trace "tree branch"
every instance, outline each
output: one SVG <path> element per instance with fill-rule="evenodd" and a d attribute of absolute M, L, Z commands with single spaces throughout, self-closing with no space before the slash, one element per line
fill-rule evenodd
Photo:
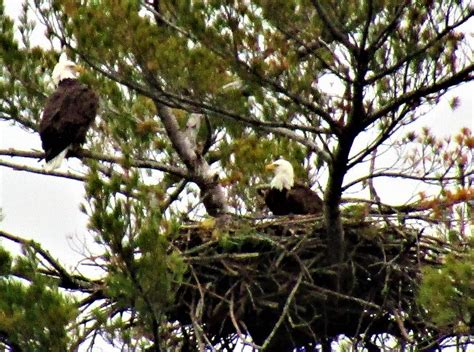
<path fill-rule="evenodd" d="M 246 71 L 256 77 L 263 82 L 268 86 L 272 88 L 277 92 L 283 94 L 295 103 L 305 108 L 309 111 L 319 116 L 329 125 L 330 129 L 328 130 L 324 130 L 318 129 L 317 132 L 324 131 L 330 134 L 338 134 L 340 131 L 340 129 L 336 122 L 334 121 L 329 113 L 321 108 L 304 99 L 300 96 L 290 91 L 271 78 L 264 76 L 241 60 L 236 59 L 238 64 L 243 67 Z"/>
<path fill-rule="evenodd" d="M 367 7 L 367 16 L 365 24 L 363 28 L 362 34 L 361 43 L 359 47 L 360 50 L 365 50 L 366 45 L 368 38 L 370 26 L 372 23 L 374 17 L 373 12 L 373 2 L 372 0 L 368 0 L 365 4 Z"/>
<path fill-rule="evenodd" d="M 379 73 L 365 80 L 365 84 L 371 85 L 380 79 L 395 72 L 407 62 L 413 59 L 423 53 L 429 48 L 437 43 L 441 39 L 453 30 L 469 20 L 472 16 L 474 11 L 470 11 L 469 15 L 465 17 L 461 20 L 450 26 L 448 26 L 435 37 L 422 47 L 415 51 L 409 54 L 390 67 Z M 367 50 L 372 55 L 377 49 L 375 43 Z"/>
<path fill-rule="evenodd" d="M 267 127 L 284 128 L 292 130 L 304 130 L 311 132 L 325 134 L 333 134 L 331 130 L 311 126 L 295 125 L 282 122 L 274 122 L 262 121 L 236 114 L 206 103 L 202 101 L 196 101 L 180 95 L 164 91 L 155 85 L 153 86 L 158 92 L 154 92 L 148 87 L 121 77 L 119 73 L 106 70 L 93 62 L 92 59 L 86 56 L 73 47 L 69 46 L 79 56 L 92 68 L 106 77 L 131 89 L 142 95 L 162 104 L 172 108 L 181 108 L 186 110 L 187 105 L 199 109 L 203 113 L 209 112 L 217 114 L 223 117 L 238 121 L 243 122 L 251 126 L 263 128 Z M 307 108 L 313 109 L 316 114 L 324 116 L 325 120 L 330 119 L 330 116 L 323 110 L 303 102 Z M 281 86 L 282 93 L 286 95 L 284 90 Z M 176 102 L 182 102 L 185 105 L 180 105 Z M 165 97 L 171 100 L 162 99 Z"/>
<path fill-rule="evenodd" d="M 183 162 L 189 170 L 194 170 L 196 166 L 197 159 L 197 155 L 195 151 L 194 151 L 190 142 L 186 136 L 181 130 L 175 117 L 172 113 L 169 107 L 159 103 L 155 102 L 158 114 L 164 126 L 168 136 L 174 148 L 180 157 Z"/>
<path fill-rule="evenodd" d="M 36 174 L 53 176 L 78 181 L 85 182 L 87 177 L 80 175 L 69 172 L 54 171 L 48 171 L 42 168 L 37 168 L 18 164 L 2 160 L 0 160 L 0 166 L 7 167 L 11 169 L 20 171 L 24 171 Z"/>
<path fill-rule="evenodd" d="M 352 44 L 344 33 L 335 25 L 336 21 L 330 18 L 325 8 L 322 6 L 320 1 L 315 0 L 311 0 L 312 4 L 316 9 L 325 26 L 327 27 L 333 36 L 345 46 L 353 52 L 357 51 L 357 48 Z"/>
<path fill-rule="evenodd" d="M 389 34 L 396 30 L 397 25 L 403 12 L 403 11 L 410 2 L 410 0 L 405 0 L 402 4 L 398 6 L 397 10 L 391 22 L 381 30 L 379 34 L 372 44 L 370 44 L 367 50 L 371 54 L 375 52 L 380 45 L 388 38 Z"/>
<path fill-rule="evenodd" d="M 160 213 L 164 213 L 174 201 L 178 199 L 179 196 L 183 191 L 188 183 L 188 180 L 184 179 L 182 179 L 178 184 L 175 189 L 172 193 L 168 195 L 167 199 L 162 203 L 160 205 Z"/>
<path fill-rule="evenodd" d="M 297 291 L 302 281 L 303 277 L 303 273 L 300 273 L 300 274 L 297 279 L 296 283 L 292 289 L 286 301 L 281 314 L 279 318 L 271 332 L 268 336 L 267 338 L 262 345 L 262 350 L 264 351 L 270 344 L 275 334 L 276 333 L 286 317 L 288 316 L 289 310 L 290 305 L 293 301 Z"/>
<path fill-rule="evenodd" d="M 462 176 L 454 176 L 450 177 L 442 176 L 435 177 L 421 176 L 409 175 L 404 173 L 386 172 L 378 172 L 368 175 L 359 178 L 347 184 L 343 187 L 343 190 L 346 190 L 355 185 L 362 182 L 372 179 L 381 177 L 400 178 L 421 181 L 460 181 L 469 176 L 474 175 L 474 171 L 470 171 L 472 172 L 467 173 Z"/>
<path fill-rule="evenodd" d="M 369 116 L 363 123 L 364 128 L 367 127 L 378 119 L 399 108 L 401 105 L 416 101 L 429 95 L 454 86 L 464 82 L 468 82 L 474 79 L 474 76 L 469 74 L 474 70 L 474 64 L 471 64 L 464 69 L 456 73 L 451 76 L 429 86 L 421 87 L 400 96 L 392 101 Z"/>
<path fill-rule="evenodd" d="M 403 119 L 411 110 L 406 106 L 399 114 L 397 117 L 393 117 L 388 125 L 384 126 L 383 130 L 374 139 L 366 148 L 350 158 L 348 161 L 347 168 L 350 169 L 364 160 L 364 158 L 370 154 L 374 150 L 380 146 L 383 142 L 387 140 L 398 130 L 402 127 L 401 122 Z"/>
<path fill-rule="evenodd" d="M 180 129 L 176 119 L 169 107 L 155 100 L 155 104 L 159 116 L 164 126 L 170 140 L 174 148 L 183 162 L 187 167 L 189 172 L 189 176 L 199 187 L 201 191 L 201 197 L 204 205 L 208 213 L 213 216 L 226 213 L 227 211 L 227 204 L 222 187 L 218 181 L 218 178 L 212 173 L 206 160 L 193 149 L 191 143 L 185 135 Z"/>
<path fill-rule="evenodd" d="M 129 162 L 127 159 L 127 163 L 134 167 L 152 169 L 162 171 L 177 176 L 185 178 L 189 176 L 185 169 L 173 166 L 166 165 L 152 160 L 132 159 Z M 82 149 L 72 156 L 81 159 L 91 159 L 104 162 L 109 162 L 121 165 L 125 162 L 122 156 L 113 156 L 97 153 Z M 42 159 L 45 153 L 37 151 L 24 151 L 11 148 L 9 149 L 0 149 L 0 156 L 21 157 L 25 158 Z M 57 172 L 56 176 L 65 177 L 70 175 L 58 172 Z M 52 175 L 56 172 L 38 172 L 37 173 Z M 14 168 L 12 163 L 12 166 L 7 166 Z M 3 160 L 2 163 L 6 163 Z M 73 178 L 74 176 L 68 177 Z"/>
<path fill-rule="evenodd" d="M 20 116 L 19 115 L 15 116 L 0 114 L 0 120 L 11 121 L 13 121 L 19 124 L 24 128 L 29 129 L 32 131 L 37 131 L 38 127 L 35 123 L 28 119 L 24 118 Z"/>
<path fill-rule="evenodd" d="M 56 260 L 52 257 L 48 251 L 43 249 L 39 244 L 32 240 L 28 240 L 11 234 L 4 231 L 0 230 L 0 236 L 14 242 L 31 248 L 45 260 L 55 270 L 43 270 L 39 269 L 39 272 L 51 277 L 55 276 L 60 279 L 59 286 L 68 289 L 78 290 L 82 292 L 86 292 L 97 291 L 98 282 L 95 282 L 81 275 L 75 275 L 69 274 L 65 268 Z"/>
<path fill-rule="evenodd" d="M 393 309 L 392 312 L 395 319 L 400 330 L 400 332 L 403 338 L 406 342 L 411 343 L 413 342 L 413 340 L 409 335 L 405 327 L 402 319 L 397 309 Z"/>
<path fill-rule="evenodd" d="M 312 152 L 317 153 L 321 159 L 328 163 L 331 159 L 331 154 L 327 151 L 323 150 L 314 142 L 303 136 L 298 135 L 294 132 L 280 128 L 262 128 L 265 130 L 274 134 L 286 137 L 299 143 L 303 145 L 308 148 Z"/>

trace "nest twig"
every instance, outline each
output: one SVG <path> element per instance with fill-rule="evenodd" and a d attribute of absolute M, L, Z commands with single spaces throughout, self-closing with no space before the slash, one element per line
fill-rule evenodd
<path fill-rule="evenodd" d="M 376 220 L 345 221 L 345 231 L 347 246 L 346 258 L 341 272 L 327 261 L 328 248 L 321 218 L 316 216 L 298 216 L 255 221 L 247 220 L 233 221 L 223 229 L 206 228 L 197 223 L 183 226 L 181 235 L 174 243 L 190 267 L 190 274 L 177 292 L 176 304 L 168 312 L 170 318 L 185 326 L 200 324 L 207 340 L 214 346 L 233 336 L 252 336 L 252 347 L 262 347 L 270 351 L 289 351 L 295 348 L 313 348 L 316 344 L 343 334 L 350 337 L 369 336 L 386 332 L 406 341 L 408 332 L 426 334 L 428 328 L 416 304 L 415 296 L 420 277 L 421 269 L 424 265 L 441 265 L 444 255 L 452 250 L 448 244 L 436 238 L 422 235 L 417 229 L 383 224 Z M 334 277 L 342 272 L 342 286 L 336 289 Z"/>

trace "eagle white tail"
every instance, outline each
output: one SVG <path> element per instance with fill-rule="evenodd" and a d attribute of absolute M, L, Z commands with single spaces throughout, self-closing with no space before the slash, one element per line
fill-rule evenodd
<path fill-rule="evenodd" d="M 44 167 L 45 171 L 52 171 L 60 167 L 69 149 L 69 147 L 67 147 L 60 153 L 55 157 L 46 163 Z"/>

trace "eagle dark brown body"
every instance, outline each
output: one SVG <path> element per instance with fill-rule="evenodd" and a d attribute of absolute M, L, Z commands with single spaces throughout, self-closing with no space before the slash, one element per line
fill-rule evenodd
<path fill-rule="evenodd" d="M 319 196 L 307 186 L 296 184 L 289 190 L 284 188 L 280 190 L 274 188 L 270 188 L 265 195 L 265 202 L 267 206 L 274 215 L 291 215 L 318 214 L 322 212 L 323 202 Z"/>
<path fill-rule="evenodd" d="M 77 79 L 65 79 L 60 81 L 56 90 L 47 100 L 40 125 L 39 130 L 46 161 L 49 161 L 54 158 L 69 146 L 78 146 L 84 143 L 87 131 L 94 120 L 98 109 L 98 96 L 94 91 L 85 85 L 81 84 Z"/>

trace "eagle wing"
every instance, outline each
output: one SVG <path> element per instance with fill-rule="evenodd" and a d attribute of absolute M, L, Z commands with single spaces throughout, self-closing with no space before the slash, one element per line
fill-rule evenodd
<path fill-rule="evenodd" d="M 322 213 L 323 207 L 323 203 L 320 197 L 312 190 L 308 187 L 300 184 L 296 184 L 288 191 L 287 195 L 288 207 L 292 209 L 292 214 L 318 214 Z"/>
<path fill-rule="evenodd" d="M 46 103 L 39 129 L 46 160 L 47 161 L 51 160 L 69 146 L 73 144 L 81 144 L 85 142 L 85 138 L 87 131 L 94 120 L 98 106 L 98 98 L 95 92 L 87 86 L 81 84 L 76 80 L 66 80 L 69 82 L 61 83 L 57 90 L 49 97 Z"/>
<path fill-rule="evenodd" d="M 296 184 L 289 190 L 284 189 L 282 190 L 271 188 L 265 193 L 265 202 L 270 211 L 275 215 L 284 215 L 297 214 L 301 215 L 308 214 L 321 214 L 323 210 L 323 203 L 320 197 L 308 187 L 300 184 Z"/>
<path fill-rule="evenodd" d="M 286 189 L 278 190 L 274 188 L 267 189 L 265 196 L 265 203 L 271 212 L 275 215 L 287 215 L 292 213 L 292 208 L 288 201 L 287 197 L 288 197 Z"/>

